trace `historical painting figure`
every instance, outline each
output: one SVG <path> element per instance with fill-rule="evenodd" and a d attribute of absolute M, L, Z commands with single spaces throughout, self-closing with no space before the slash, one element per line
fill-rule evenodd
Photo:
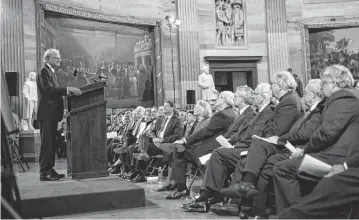
<path fill-rule="evenodd" d="M 23 93 L 25 100 L 24 106 L 23 109 L 23 119 L 27 122 L 28 126 L 28 130 L 34 130 L 32 123 L 33 115 L 36 111 L 38 98 L 37 93 L 36 76 L 36 72 L 31 72 L 28 79 L 24 84 L 23 89 Z"/>
<path fill-rule="evenodd" d="M 211 100 L 211 97 L 213 97 L 213 92 L 215 89 L 214 81 L 212 76 L 209 72 L 209 68 L 208 66 L 204 66 L 202 69 L 202 73 L 203 74 L 199 75 L 198 82 L 198 84 L 202 91 L 202 99 L 207 101 Z"/>
<path fill-rule="evenodd" d="M 244 46 L 244 19 L 243 4 L 243 0 L 216 0 L 215 3 L 216 9 L 215 7 L 216 21 L 216 40 L 218 46 Z"/>

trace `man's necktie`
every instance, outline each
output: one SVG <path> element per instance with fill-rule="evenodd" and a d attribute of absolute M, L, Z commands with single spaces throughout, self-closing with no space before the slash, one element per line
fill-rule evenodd
<path fill-rule="evenodd" d="M 60 84 L 57 77 L 55 73 L 51 73 L 53 74 L 54 83 L 56 87 L 60 87 Z"/>
<path fill-rule="evenodd" d="M 167 124 L 168 117 L 166 117 L 161 126 L 160 132 L 162 132 L 165 128 L 166 122 Z"/>

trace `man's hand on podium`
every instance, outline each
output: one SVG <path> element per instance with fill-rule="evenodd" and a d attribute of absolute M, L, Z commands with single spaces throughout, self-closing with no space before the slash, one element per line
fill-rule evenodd
<path fill-rule="evenodd" d="M 71 93 L 77 96 L 81 95 L 82 94 L 81 90 L 75 87 L 68 87 L 67 90 L 68 88 L 68 93 Z"/>

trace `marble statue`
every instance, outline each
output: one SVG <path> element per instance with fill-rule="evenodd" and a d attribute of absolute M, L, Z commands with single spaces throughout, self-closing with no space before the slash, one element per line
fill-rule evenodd
<path fill-rule="evenodd" d="M 218 46 L 244 46 L 244 19 L 243 4 L 243 0 L 216 0 L 215 3 L 216 25 L 216 41 Z"/>
<path fill-rule="evenodd" d="M 37 109 L 37 104 L 38 98 L 37 93 L 36 76 L 36 72 L 31 72 L 28 79 L 24 84 L 23 89 L 23 93 L 25 100 L 25 101 L 23 109 L 23 119 L 27 122 L 28 128 L 28 130 L 34 130 L 33 126 L 32 125 L 33 114 L 36 113 Z"/>
<path fill-rule="evenodd" d="M 212 100 L 211 99 L 213 95 L 213 92 L 215 89 L 214 81 L 212 76 L 209 72 L 209 68 L 208 66 L 204 66 L 202 69 L 202 73 L 203 74 L 199 75 L 198 82 L 198 84 L 201 89 L 202 95 L 202 99 L 206 101 Z"/>

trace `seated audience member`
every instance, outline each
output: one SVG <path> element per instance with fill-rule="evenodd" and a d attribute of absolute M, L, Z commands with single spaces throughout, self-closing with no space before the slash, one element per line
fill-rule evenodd
<path fill-rule="evenodd" d="M 210 121 L 206 127 L 181 140 L 175 142 L 175 144 L 181 145 L 185 146 L 184 152 L 175 152 L 173 158 L 172 164 L 171 166 L 172 170 L 170 179 L 177 183 L 177 191 L 166 198 L 169 199 L 177 199 L 189 195 L 189 191 L 186 185 L 186 177 L 185 177 L 187 165 L 188 161 L 198 165 L 198 158 L 206 153 L 201 155 L 197 152 L 206 152 L 213 149 L 213 145 L 209 144 L 203 144 L 203 140 L 215 142 L 215 138 L 225 133 L 234 120 L 235 118 L 233 109 L 234 103 L 234 94 L 229 91 L 223 91 L 219 96 L 216 102 L 215 106 L 217 111 L 212 117 Z M 202 145 L 196 145 L 200 143 Z"/>
<path fill-rule="evenodd" d="M 144 118 L 145 112 L 145 108 L 141 107 L 143 106 L 138 106 L 134 112 L 133 113 L 133 114 L 135 118 L 135 122 L 133 126 L 130 131 L 126 133 L 126 137 L 124 143 L 120 148 L 114 149 L 114 152 L 120 154 L 120 161 L 122 161 L 122 166 L 123 170 L 128 171 L 132 170 L 131 169 L 131 165 L 130 167 L 131 161 L 126 160 L 128 159 L 127 155 L 129 147 L 133 145 L 137 140 L 140 134 L 140 132 L 144 130 L 146 126 L 146 119 Z M 120 173 L 118 172 L 112 172 L 115 173 Z"/>
<path fill-rule="evenodd" d="M 276 106 L 274 112 L 262 132 L 263 137 L 281 136 L 288 133 L 293 124 L 302 116 L 302 107 L 300 99 L 295 90 L 296 88 L 296 82 L 292 75 L 288 72 L 284 71 L 275 74 L 271 87 L 273 95 L 279 102 Z M 247 156 L 246 163 L 242 171 L 243 175 L 239 184 L 236 185 L 236 190 L 238 194 L 242 194 L 243 198 L 247 198 L 253 196 L 256 191 L 255 188 L 256 181 L 261 169 L 271 155 L 277 154 L 286 150 L 285 146 L 279 145 L 273 145 L 261 140 L 253 140 L 249 147 L 249 150 Z M 255 151 L 258 149 L 262 149 L 262 147 L 258 147 L 258 145 L 265 145 L 265 151 Z M 236 173 L 236 175 L 240 175 L 240 173 Z"/>
<path fill-rule="evenodd" d="M 306 87 L 304 91 L 304 100 L 307 111 L 301 118 L 296 121 L 288 133 L 279 137 L 273 136 L 272 139 L 281 145 L 288 141 L 296 147 L 300 147 L 304 145 L 308 142 L 311 135 L 315 131 L 325 103 L 321 89 L 321 83 L 320 79 L 311 79 Z M 261 169 L 258 182 L 261 180 L 261 184 L 256 182 L 257 189 L 260 193 L 255 199 L 260 205 L 256 206 L 259 210 L 255 211 L 259 216 L 264 217 L 267 191 L 266 185 L 273 175 L 273 167 L 277 162 L 288 159 L 290 155 L 289 151 L 285 150 L 281 152 L 273 155 L 268 158 L 265 164 Z M 275 145 L 265 142 L 260 142 L 263 144 L 259 144 L 250 149 L 248 154 L 264 154 L 268 145 Z M 238 186 L 234 185 L 234 187 L 229 187 L 224 194 L 229 197 L 234 198 L 242 194 L 237 195 L 236 190 Z"/>
<path fill-rule="evenodd" d="M 356 80 L 354 83 L 353 87 L 355 87 L 353 88 L 359 90 L 359 80 Z"/>
<path fill-rule="evenodd" d="M 320 75 L 322 83 L 322 88 L 324 96 L 328 98 L 317 128 L 310 138 L 309 142 L 302 148 L 297 148 L 295 152 L 291 154 L 292 159 L 279 162 L 274 166 L 273 177 L 277 212 L 279 213 L 284 209 L 289 207 L 300 200 L 301 196 L 299 183 L 298 168 L 301 163 L 304 154 L 307 154 L 324 162 L 331 165 L 337 164 L 341 164 L 347 161 L 347 156 L 354 152 L 359 152 L 359 137 L 358 133 L 359 127 L 359 91 L 352 89 L 354 81 L 350 70 L 341 65 L 332 65 L 324 69 Z"/>
<path fill-rule="evenodd" d="M 108 160 L 109 164 L 114 166 L 118 166 L 121 161 L 117 161 L 119 162 L 116 164 L 112 164 L 115 163 L 115 153 L 112 151 L 116 148 L 122 146 L 124 139 L 125 141 L 126 133 L 131 129 L 133 122 L 132 124 L 132 120 L 131 115 L 133 114 L 129 111 L 127 111 L 124 116 L 122 125 L 117 134 L 118 134 L 117 137 L 108 140 L 107 148 L 106 149 Z M 112 167 L 110 171 L 113 169 Z"/>
<path fill-rule="evenodd" d="M 56 151 L 58 158 L 66 157 L 67 155 L 67 151 L 65 138 L 66 128 L 66 123 L 64 122 L 61 123 L 61 128 L 57 131 L 56 138 Z"/>
<path fill-rule="evenodd" d="M 212 109 L 212 110 L 213 115 L 217 110 L 215 106 L 216 104 L 217 98 L 218 100 L 219 92 L 216 90 L 214 90 L 212 94 L 212 96 L 208 103 L 209 103 Z"/>
<path fill-rule="evenodd" d="M 188 135 L 192 133 L 198 121 L 197 121 L 195 116 L 194 115 L 194 111 L 188 111 L 187 114 L 186 121 L 186 125 L 184 131 L 184 136 L 182 137 L 187 137 Z"/>
<path fill-rule="evenodd" d="M 288 208 L 282 210 L 278 215 L 279 219 L 332 219 L 336 218 L 341 219 L 346 219 L 350 217 L 352 219 L 358 219 L 359 217 L 358 207 L 359 197 L 359 153 L 357 152 L 348 158 L 342 163 L 333 165 L 331 170 L 318 184 L 313 191 L 313 192 L 296 201 Z M 347 216 L 351 214 L 353 216 Z"/>
<path fill-rule="evenodd" d="M 150 156 L 163 155 L 164 153 L 158 146 L 162 143 L 171 143 L 181 138 L 183 132 L 183 128 L 179 118 L 174 115 L 175 107 L 174 103 L 170 101 L 166 101 L 164 104 L 165 117 L 160 121 L 156 124 L 155 128 L 151 131 L 152 143 L 149 147 L 147 153 Z M 145 171 L 147 164 L 145 160 L 141 160 L 138 157 L 137 159 L 134 171 L 130 177 L 134 183 L 141 182 L 146 182 Z"/>
<path fill-rule="evenodd" d="M 235 96 L 236 96 L 234 100 L 236 105 L 241 109 L 241 114 L 236 118 L 241 125 L 236 134 L 228 141 L 234 144 L 237 142 L 242 144 L 236 144 L 234 148 L 218 148 L 214 150 L 207 164 L 208 164 L 205 174 L 200 195 L 192 204 L 184 204 L 182 207 L 189 211 L 207 212 L 209 207 L 209 200 L 214 197 L 213 202 L 219 202 L 220 197 L 219 192 L 225 185 L 227 178 L 233 171 L 236 167 L 237 162 L 242 158 L 241 153 L 247 149 L 252 139 L 252 134 L 260 135 L 264 129 L 266 124 L 273 113 L 274 107 L 270 105 L 270 100 L 272 96 L 272 93 L 270 89 L 270 85 L 266 83 L 260 83 L 253 93 L 248 87 L 243 87 L 237 90 Z M 248 101 L 253 97 L 252 104 L 256 105 L 260 110 L 258 114 L 255 116 L 252 108 L 247 105 Z"/>
<path fill-rule="evenodd" d="M 207 102 L 203 100 L 199 100 L 196 105 L 193 112 L 194 116 L 196 119 L 196 124 L 192 130 L 186 137 L 206 127 L 208 124 L 212 115 L 212 111 L 211 107 Z M 164 186 L 157 189 L 158 192 L 163 191 L 171 191 L 177 189 L 177 184 L 175 181 L 171 180 L 171 172 L 170 171 L 168 176 L 164 185 Z M 172 152 L 167 155 L 169 168 L 169 171 L 172 169 L 173 158 L 174 152 Z M 167 145 L 171 146 L 174 144 L 169 144 Z"/>

